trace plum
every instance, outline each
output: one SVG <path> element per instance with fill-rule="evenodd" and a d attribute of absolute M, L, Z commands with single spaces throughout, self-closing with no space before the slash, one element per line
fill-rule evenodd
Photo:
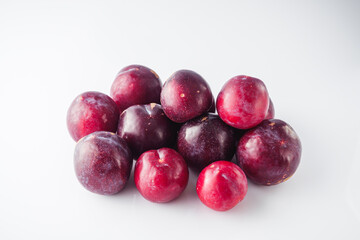
<path fill-rule="evenodd" d="M 231 78 L 229 81 L 227 81 L 221 90 L 217 98 L 216 105 L 217 111 L 221 119 L 230 126 L 240 129 L 248 129 L 257 125 L 265 119 L 269 106 L 269 96 L 264 83 L 259 79 L 247 76 L 242 75 Z"/>
<path fill-rule="evenodd" d="M 144 66 L 138 65 L 130 65 L 120 70 L 115 79 L 111 87 L 110 95 L 114 100 L 118 106 L 120 113 L 130 106 L 139 104 L 160 103 L 161 81 L 158 75 L 152 70 Z"/>
<path fill-rule="evenodd" d="M 160 97 L 161 104 L 166 115 L 173 121 L 179 123 L 183 123 L 204 113 L 210 111 L 213 96 L 208 83 L 198 74 L 189 70 L 179 70 L 172 75 L 165 83 L 161 92 L 161 99 Z"/>
<path fill-rule="evenodd" d="M 134 173 L 134 178 L 135 184 L 138 190 L 144 198 L 150 201 L 158 203 L 162 203 L 171 201 L 178 197 L 182 193 L 186 187 L 188 182 L 189 174 L 188 168 L 186 162 L 180 154 L 174 150 L 169 148 L 163 148 L 156 150 L 151 150 L 144 153 L 140 156 L 136 163 Z"/>
<path fill-rule="evenodd" d="M 212 101 L 211 106 L 208 111 L 211 113 L 215 113 L 216 111 L 215 99 L 214 98 L 212 94 Z"/>
<path fill-rule="evenodd" d="M 291 126 L 282 120 L 274 119 L 264 120 L 261 124 L 245 133 L 240 140 L 238 144 L 236 153 L 237 163 L 243 170 L 249 179 L 258 184 L 267 185 L 273 185 L 281 183 L 290 178 L 295 172 L 299 164 L 301 156 L 301 143 L 298 136 Z"/>
<path fill-rule="evenodd" d="M 189 166 L 198 171 L 200 171 L 212 162 L 220 160 L 231 160 L 235 153 L 236 147 L 236 134 L 235 129 L 227 125 L 220 119 L 218 115 L 212 113 L 208 113 L 191 120 L 182 125 L 179 131 L 177 141 L 177 149 L 187 162 Z"/>
<path fill-rule="evenodd" d="M 271 99 L 272 98 L 269 98 L 270 102 L 269 103 L 269 107 L 267 113 L 265 117 L 265 119 L 273 119 L 275 116 L 275 111 L 273 103 Z"/>
<path fill-rule="evenodd" d="M 85 92 L 77 96 L 73 101 L 67 112 L 67 124 L 68 130 L 72 138 L 76 141 L 85 136 L 96 131 L 105 131 L 116 132 L 119 116 L 119 112 L 116 104 L 110 97 L 105 94 L 98 92 L 91 91 L 89 92 Z"/>
<path fill-rule="evenodd" d="M 111 195 L 120 192 L 126 185 L 130 176 L 133 161 L 131 152 L 126 143 L 126 142 L 115 134 L 110 132 L 99 131 L 90 134 L 82 138 L 76 145 L 74 157 L 74 164 L 76 176 L 81 184 L 88 190 L 94 193 L 105 195 Z"/>
<path fill-rule="evenodd" d="M 198 178 L 196 186 L 197 193 L 202 203 L 211 208 L 217 211 L 226 211 L 236 206 L 239 202 L 243 200 L 246 194 L 248 189 L 246 176 L 242 170 L 235 164 L 231 162 L 225 161 L 217 161 L 204 168 L 201 172 Z"/>
<path fill-rule="evenodd" d="M 117 133 L 121 137 L 125 140 L 132 151 L 134 157 L 137 158 L 144 152 L 148 150 L 161 148 L 164 147 L 171 147 L 176 141 L 176 133 L 178 126 L 165 115 L 160 104 L 152 103 L 151 104 L 141 105 L 135 105 L 124 110 L 120 116 Z"/>

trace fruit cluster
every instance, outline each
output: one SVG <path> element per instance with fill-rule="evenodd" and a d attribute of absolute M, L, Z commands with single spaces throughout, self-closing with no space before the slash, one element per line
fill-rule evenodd
<path fill-rule="evenodd" d="M 67 125 L 71 136 L 77 142 L 74 157 L 74 163 L 76 175 L 81 184 L 91 192 L 107 195 L 118 193 L 127 185 L 135 158 L 134 182 L 143 197 L 152 202 L 168 202 L 178 197 L 187 186 L 189 175 L 189 167 L 200 173 L 197 180 L 196 191 L 201 201 L 207 206 L 215 210 L 222 211 L 231 209 L 243 199 L 247 192 L 247 178 L 257 184 L 272 185 L 283 182 L 293 175 L 297 168 L 301 157 L 301 143 L 295 131 L 285 122 L 274 118 L 274 107 L 264 83 L 258 79 L 243 75 L 234 77 L 225 83 L 216 100 L 216 104 L 208 83 L 198 74 L 189 70 L 181 70 L 176 72 L 162 85 L 158 75 L 151 69 L 138 65 L 131 65 L 122 69 L 117 75 L 111 87 L 110 96 L 97 92 L 86 92 L 75 98 L 67 112 Z M 236 153 L 236 164 L 230 161 Z"/>

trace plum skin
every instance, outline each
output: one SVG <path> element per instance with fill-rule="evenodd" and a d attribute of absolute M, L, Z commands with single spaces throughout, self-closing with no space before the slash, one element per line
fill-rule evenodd
<path fill-rule="evenodd" d="M 269 107 L 265 117 L 265 119 L 273 119 L 275 116 L 275 110 L 274 105 L 270 97 L 269 99 Z"/>
<path fill-rule="evenodd" d="M 200 172 L 205 167 L 213 162 L 220 160 L 225 160 L 230 161 L 235 154 L 236 146 L 236 134 L 235 129 L 225 124 L 216 114 L 208 113 L 191 120 L 182 125 L 178 133 L 177 144 L 177 149 L 187 162 L 189 166 Z"/>
<path fill-rule="evenodd" d="M 217 112 L 216 111 L 216 107 L 215 100 L 212 94 L 212 99 L 211 106 L 208 111 L 208 112 L 213 113 Z"/>
<path fill-rule="evenodd" d="M 150 201 L 158 203 L 163 203 L 171 201 L 178 197 L 185 189 L 188 183 L 189 173 L 187 165 L 181 155 L 174 150 L 169 148 L 163 148 L 156 150 L 151 150 L 144 153 L 140 156 L 136 163 L 134 173 L 134 178 L 135 184 L 138 190 L 144 198 Z"/>
<path fill-rule="evenodd" d="M 230 126 L 240 129 L 249 129 L 259 124 L 263 119 L 264 121 L 269 105 L 269 96 L 265 84 L 259 79 L 247 76 L 242 75 L 236 76 L 227 81 L 218 95 L 216 104 L 217 111 L 221 119 Z"/>
<path fill-rule="evenodd" d="M 171 146 L 175 143 L 178 126 L 169 119 L 167 118 L 162 109 L 161 105 L 154 103 L 143 105 L 135 105 L 128 108 L 121 113 L 118 125 L 117 134 L 126 141 L 132 152 L 134 158 L 138 158 L 142 153 L 148 150 Z"/>
<path fill-rule="evenodd" d="M 74 156 L 74 166 L 76 175 L 80 183 L 88 190 L 94 193 L 105 195 L 111 195 L 120 192 L 126 185 L 128 181 L 132 167 L 132 154 L 125 141 L 115 134 L 110 132 L 98 131 L 83 137 L 76 145 Z"/>
<path fill-rule="evenodd" d="M 253 181 L 254 183 L 264 185 L 273 185 L 281 183 L 289 179 L 295 172 L 299 164 L 301 156 L 301 143 L 298 136 L 291 126 L 282 120 L 274 119 L 264 120 L 261 124 L 245 133 L 240 140 L 237 147 L 236 155 L 237 163 L 243 170 L 249 179 Z"/>
<path fill-rule="evenodd" d="M 168 118 L 177 123 L 183 123 L 202 114 L 211 110 L 212 99 L 213 97 L 210 87 L 206 81 L 198 74 L 190 70 L 179 70 L 170 76 L 170 77 L 164 84 L 161 94 L 160 101 L 164 111 Z"/>
<path fill-rule="evenodd" d="M 74 99 L 69 108 L 67 114 L 67 124 L 68 130 L 72 138 L 76 141 L 85 136 L 96 131 L 103 131 L 116 132 L 119 116 L 119 112 L 115 102 L 111 98 L 105 94 L 98 92 L 92 91 L 88 91 L 90 92 L 85 92 L 79 95 Z"/>
<path fill-rule="evenodd" d="M 217 211 L 226 211 L 236 206 L 239 202 L 243 200 L 247 192 L 248 187 L 247 183 L 247 179 L 244 173 L 240 167 L 235 164 L 231 162 L 225 161 L 217 161 L 204 168 L 201 172 L 198 178 L 196 186 L 196 190 L 199 198 L 206 206 L 213 209 Z"/>
<path fill-rule="evenodd" d="M 160 95 L 162 87 L 161 88 L 162 83 L 158 75 L 151 69 L 141 65 L 130 65 L 120 70 L 115 79 L 111 87 L 110 92 L 110 96 L 113 98 L 117 105 L 120 113 L 130 106 L 139 104 L 160 103 Z"/>

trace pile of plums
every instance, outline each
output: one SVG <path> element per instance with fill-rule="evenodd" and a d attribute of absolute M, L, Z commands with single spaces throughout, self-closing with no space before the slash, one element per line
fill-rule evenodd
<path fill-rule="evenodd" d="M 117 75 L 111 87 L 110 96 L 99 92 L 85 92 L 76 97 L 67 112 L 67 125 L 71 136 L 77 142 L 74 157 L 74 165 L 77 178 L 84 187 L 94 193 L 108 195 L 117 193 L 125 187 L 129 179 L 134 159 L 136 161 L 134 175 L 135 185 L 142 196 L 150 201 L 159 203 L 168 202 L 178 197 L 188 185 L 189 172 L 188 167 L 199 173 L 196 186 L 197 195 L 205 205 L 215 210 L 222 211 L 231 209 L 243 199 L 247 192 L 247 178 L 257 184 L 270 185 L 282 183 L 291 177 L 297 169 L 301 155 L 301 144 L 299 138 L 291 126 L 282 120 L 274 119 L 274 107 L 264 83 L 259 79 L 242 75 L 233 77 L 226 82 L 215 101 L 208 83 L 198 74 L 189 70 L 178 70 L 162 85 L 158 75 L 151 69 L 138 65 L 131 65 L 122 69 Z M 235 164 L 231 161 L 236 153 Z"/>

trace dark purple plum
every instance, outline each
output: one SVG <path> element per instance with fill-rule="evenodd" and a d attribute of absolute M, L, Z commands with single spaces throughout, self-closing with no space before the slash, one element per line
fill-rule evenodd
<path fill-rule="evenodd" d="M 111 87 L 110 94 L 118 106 L 120 113 L 127 108 L 133 105 L 155 103 L 160 103 L 161 82 L 158 75 L 152 70 L 144 66 L 138 65 L 130 65 L 120 70 L 115 79 Z"/>
<path fill-rule="evenodd" d="M 269 106 L 269 98 L 267 90 L 264 83 L 259 79 L 247 76 L 242 75 L 231 78 L 229 81 L 227 81 L 218 95 L 216 105 L 217 111 L 221 119 L 230 126 L 240 129 L 248 129 L 257 125 L 264 120 Z"/>
<path fill-rule="evenodd" d="M 225 161 L 217 161 L 204 168 L 200 173 L 197 181 L 196 188 L 198 196 L 202 202 L 207 206 L 217 211 L 226 211 L 232 208 L 242 201 L 246 194 L 248 188 L 247 179 L 244 173 L 240 167 L 235 164 L 231 162 Z"/>
<path fill-rule="evenodd" d="M 271 98 L 268 99 L 270 100 L 269 107 L 267 113 L 265 117 L 265 119 L 273 119 L 275 116 L 275 111 L 273 103 L 271 99 Z"/>
<path fill-rule="evenodd" d="M 216 106 L 215 101 L 213 95 L 212 97 L 212 101 L 210 109 L 208 111 L 212 113 L 215 113 L 216 111 Z"/>
<path fill-rule="evenodd" d="M 158 203 L 162 203 L 171 201 L 178 197 L 185 189 L 188 183 L 189 173 L 187 165 L 182 156 L 174 150 L 169 148 L 162 148 L 157 150 L 149 150 L 141 155 L 135 165 L 134 178 L 136 187 L 143 197 L 150 201 Z"/>
<path fill-rule="evenodd" d="M 197 118 L 191 120 L 182 125 L 179 131 L 177 141 L 177 149 L 187 162 L 189 166 L 200 172 L 205 167 L 215 161 L 222 160 L 230 161 L 235 154 L 236 146 L 236 134 L 235 129 L 227 125 L 215 114 L 211 113 L 208 113 Z"/>
<path fill-rule="evenodd" d="M 105 195 L 110 195 L 120 192 L 126 185 L 129 178 L 132 166 L 132 154 L 125 141 L 115 134 L 110 132 L 95 132 L 82 138 L 77 144 L 75 149 L 74 160 L 75 173 L 80 183 L 88 190 L 94 193 Z"/>
<path fill-rule="evenodd" d="M 290 178 L 295 172 L 299 164 L 301 156 L 301 143 L 298 136 L 291 126 L 281 120 L 275 119 L 271 119 L 269 120 L 265 120 L 259 125 L 245 133 L 238 143 L 236 155 L 238 165 L 243 169 L 248 178 L 252 180 L 255 183 L 265 185 L 273 185 L 281 183 Z"/>
<path fill-rule="evenodd" d="M 120 115 L 117 134 L 125 140 L 132 151 L 135 158 L 137 158 L 144 152 L 148 150 L 161 148 L 164 147 L 172 147 L 176 140 L 176 133 L 178 126 L 166 117 L 162 109 L 161 105 L 154 103 L 144 105 L 135 105 L 128 108 Z"/>
<path fill-rule="evenodd" d="M 209 111 L 212 103 L 212 95 L 209 84 L 198 74 L 189 70 L 180 70 L 171 75 L 170 77 L 165 83 L 162 90 L 160 101 L 166 115 L 173 121 L 178 123 L 182 123 L 187 121 Z"/>
<path fill-rule="evenodd" d="M 119 112 L 115 102 L 108 96 L 102 93 L 93 91 L 83 93 L 76 97 L 69 108 L 67 114 L 67 124 L 68 130 L 72 138 L 76 141 L 85 136 L 96 131 L 105 131 L 116 132 L 119 116 Z"/>

